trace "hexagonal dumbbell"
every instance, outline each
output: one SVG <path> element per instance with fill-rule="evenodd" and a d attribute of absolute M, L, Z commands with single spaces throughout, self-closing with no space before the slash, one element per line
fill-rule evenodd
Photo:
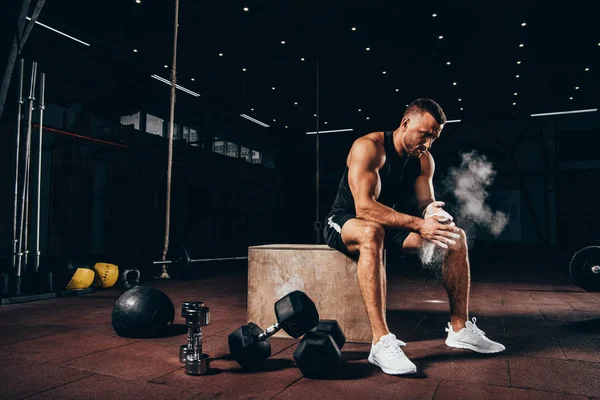
<path fill-rule="evenodd" d="M 257 325 L 251 322 L 242 326 L 228 336 L 230 352 L 233 357 L 243 368 L 250 369 L 258 368 L 271 354 L 271 348 L 268 338 L 282 329 L 289 335 L 294 338 L 300 337 L 318 324 L 319 318 L 318 312 L 314 303 L 305 293 L 297 290 L 283 297 L 275 303 L 275 312 L 277 323 L 269 327 L 264 331 Z"/>
<path fill-rule="evenodd" d="M 293 356 L 296 363 L 304 376 L 310 378 L 323 378 L 328 376 L 335 370 L 341 359 L 341 349 L 345 343 L 346 338 L 342 330 L 337 321 L 333 320 L 320 320 L 318 325 L 312 330 L 306 333 L 295 351 Z"/>

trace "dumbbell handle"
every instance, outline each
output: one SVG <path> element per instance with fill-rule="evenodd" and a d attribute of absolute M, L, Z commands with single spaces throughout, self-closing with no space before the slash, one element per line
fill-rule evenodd
<path fill-rule="evenodd" d="M 280 330 L 281 330 L 281 327 L 279 323 L 277 323 L 269 327 L 262 333 L 257 337 L 258 341 L 263 341 L 272 336 Z"/>

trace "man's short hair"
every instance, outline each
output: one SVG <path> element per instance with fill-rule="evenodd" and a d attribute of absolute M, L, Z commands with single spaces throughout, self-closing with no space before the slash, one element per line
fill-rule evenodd
<path fill-rule="evenodd" d="M 443 110 L 439 104 L 433 100 L 425 98 L 420 98 L 413 101 L 408 107 L 405 111 L 403 117 L 415 113 L 421 113 L 426 112 L 432 115 L 436 122 L 441 125 L 446 123 L 446 118 L 445 114 Z"/>

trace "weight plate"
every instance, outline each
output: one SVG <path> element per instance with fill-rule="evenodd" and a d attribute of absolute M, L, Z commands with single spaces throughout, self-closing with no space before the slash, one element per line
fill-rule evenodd
<path fill-rule="evenodd" d="M 167 264 L 169 275 L 174 279 L 185 279 L 189 276 L 191 263 L 191 258 L 189 253 L 186 247 L 182 244 L 175 244 L 169 246 L 166 259 L 174 262 L 171 264 Z"/>
<path fill-rule="evenodd" d="M 600 291 L 600 268 L 593 268 L 600 266 L 600 246 L 589 246 L 583 248 L 574 254 L 569 267 L 570 275 L 573 281 L 579 286 L 587 291 Z"/>

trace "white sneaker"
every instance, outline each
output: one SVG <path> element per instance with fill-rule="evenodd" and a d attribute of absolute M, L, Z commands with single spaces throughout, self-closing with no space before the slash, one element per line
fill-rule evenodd
<path fill-rule="evenodd" d="M 488 339 L 483 331 L 476 326 L 476 318 L 473 318 L 472 321 L 466 321 L 465 327 L 456 333 L 453 329 L 451 323 L 448 323 L 448 327 L 444 330 L 449 333 L 445 342 L 447 346 L 455 348 L 468 349 L 480 353 L 497 353 L 505 350 L 505 346 L 501 344 Z"/>
<path fill-rule="evenodd" d="M 381 368 L 384 373 L 394 375 L 409 374 L 414 373 L 417 371 L 416 367 L 406 356 L 399 346 L 405 346 L 405 343 L 397 339 L 395 335 L 391 333 L 383 336 L 376 344 L 372 345 L 371 351 L 367 360 L 372 364 Z"/>

